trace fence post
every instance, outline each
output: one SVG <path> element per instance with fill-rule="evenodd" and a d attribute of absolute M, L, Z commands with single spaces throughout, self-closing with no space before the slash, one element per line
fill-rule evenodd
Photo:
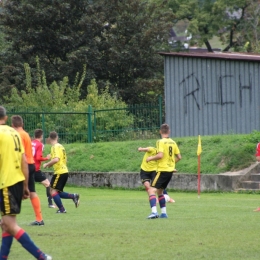
<path fill-rule="evenodd" d="M 92 113 L 92 107 L 90 104 L 88 107 L 88 143 L 92 143 L 92 123 L 91 119 Z"/>
<path fill-rule="evenodd" d="M 162 95 L 159 95 L 159 121 L 160 123 L 159 128 L 162 124 Z"/>
<path fill-rule="evenodd" d="M 45 121 L 44 112 L 42 112 L 42 123 L 43 137 L 43 143 L 45 144 L 46 143 L 45 140 L 46 133 L 45 130 Z"/>

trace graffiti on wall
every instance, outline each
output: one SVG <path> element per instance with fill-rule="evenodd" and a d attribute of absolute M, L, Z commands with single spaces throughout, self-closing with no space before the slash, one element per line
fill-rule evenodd
<path fill-rule="evenodd" d="M 239 88 L 239 98 L 240 108 L 243 104 L 243 99 L 245 95 L 245 91 L 249 91 L 249 98 L 250 104 L 252 101 L 252 94 L 253 90 L 252 81 L 252 77 L 250 73 L 249 77 L 249 81 L 246 85 L 240 73 L 238 76 L 238 82 L 239 82 L 238 86 L 235 84 L 226 84 L 232 80 L 237 81 L 236 76 L 227 74 L 217 76 L 215 85 L 210 87 L 216 89 L 211 89 L 211 92 L 215 94 L 212 98 L 213 100 L 208 101 L 207 95 L 207 91 L 208 91 L 205 87 L 205 83 L 204 76 L 202 76 L 201 80 L 197 77 L 195 73 L 191 73 L 180 81 L 179 86 L 183 89 L 184 107 L 184 111 L 186 115 L 188 108 L 188 103 L 190 98 L 193 99 L 198 110 L 201 110 L 201 105 L 198 98 L 201 93 L 202 95 L 202 104 L 205 105 L 218 104 L 216 105 L 224 106 L 229 104 L 233 105 L 235 104 L 234 95 L 230 95 L 229 99 L 226 98 L 225 92 L 229 87 L 232 93 L 232 88 L 237 87 Z"/>

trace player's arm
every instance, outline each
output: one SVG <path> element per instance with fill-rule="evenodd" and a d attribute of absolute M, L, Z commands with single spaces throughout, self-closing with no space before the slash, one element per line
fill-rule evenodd
<path fill-rule="evenodd" d="M 158 152 L 157 154 L 153 156 L 147 157 L 146 161 L 148 162 L 151 161 L 155 161 L 160 159 L 163 158 L 163 152 Z"/>
<path fill-rule="evenodd" d="M 150 151 L 150 148 L 149 147 L 143 148 L 144 147 L 139 147 L 138 150 L 140 152 L 146 152 Z"/>
<path fill-rule="evenodd" d="M 24 183 L 24 193 L 23 198 L 25 199 L 29 197 L 28 181 L 29 175 L 28 170 L 28 166 L 25 154 L 23 152 L 21 162 L 21 168 L 25 178 Z"/>
<path fill-rule="evenodd" d="M 176 154 L 175 157 L 175 163 L 176 163 L 182 159 L 181 154 Z"/>
<path fill-rule="evenodd" d="M 47 168 L 52 166 L 56 163 L 59 162 L 60 159 L 57 157 L 56 157 L 52 159 L 47 163 L 43 164 L 43 168 Z"/>

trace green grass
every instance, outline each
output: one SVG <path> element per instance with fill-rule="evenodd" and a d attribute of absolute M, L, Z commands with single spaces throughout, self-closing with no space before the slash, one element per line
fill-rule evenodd
<path fill-rule="evenodd" d="M 53 260 L 67 260 L 90 259 L 107 260 L 136 259 L 178 259 L 182 260 L 189 259 L 242 259 L 259 259 L 260 250 L 258 229 L 260 225 L 259 219 L 260 213 L 252 211 L 260 204 L 259 194 L 212 193 L 202 193 L 200 198 L 194 193 L 168 192 L 177 202 L 173 204 L 167 204 L 168 219 L 147 220 L 146 218 L 150 212 L 147 196 L 145 191 L 118 190 L 70 187 L 66 187 L 67 191 L 81 193 L 81 203 L 79 208 L 75 209 L 74 204 L 68 200 L 63 200 L 68 214 L 55 214 L 56 210 L 47 208 L 47 201 L 44 186 L 36 185 L 37 191 L 41 199 L 43 216 L 46 225 L 42 227 L 33 227 L 26 225 L 35 219 L 30 201 L 24 201 L 22 212 L 18 218 L 18 222 L 28 233 L 37 245 L 45 252 L 53 256 Z M 14 240 L 9 260 L 30 260 L 34 259 Z"/>
<path fill-rule="evenodd" d="M 133 141 L 118 142 L 88 143 L 64 144 L 68 157 L 68 166 L 70 171 L 105 172 L 139 172 L 141 163 L 144 153 L 136 151 L 140 147 L 155 146 L 157 140 L 135 140 Z M 260 140 L 260 132 L 252 132 L 251 134 L 245 135 L 237 135 L 207 136 L 201 136 L 202 141 L 201 168 L 201 172 L 205 174 L 215 174 L 223 172 L 240 170 L 249 166 L 255 162 L 255 150 L 258 140 Z M 183 138 L 172 138 L 177 142 L 183 159 L 175 166 L 180 173 L 197 173 L 197 153 L 198 137 L 187 137 Z M 50 146 L 46 144 L 45 153 L 50 153 Z"/>

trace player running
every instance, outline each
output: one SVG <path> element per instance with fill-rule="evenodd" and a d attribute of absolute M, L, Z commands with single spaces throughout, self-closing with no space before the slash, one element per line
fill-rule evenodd
<path fill-rule="evenodd" d="M 45 157 L 43 157 L 42 151 L 43 153 L 44 146 L 42 142 L 43 138 L 43 130 L 41 129 L 36 129 L 34 133 L 35 138 L 32 142 L 32 147 L 33 155 L 35 163 L 35 173 L 34 177 L 36 182 L 42 183 L 46 188 L 46 193 L 48 200 L 48 207 L 51 208 L 56 208 L 52 201 L 52 197 L 50 193 L 50 183 L 44 172 L 41 171 L 41 161 L 45 161 L 50 159 L 50 154 Z"/>
<path fill-rule="evenodd" d="M 58 208 L 59 208 L 56 213 L 66 213 L 66 210 L 63 205 L 61 199 L 72 199 L 75 204 L 76 208 L 79 206 L 79 194 L 73 194 L 65 192 L 63 192 L 63 188 L 65 187 L 68 177 L 67 158 L 66 152 L 64 147 L 60 144 L 58 142 L 58 134 L 54 131 L 50 132 L 49 136 L 52 147 L 51 150 L 51 160 L 47 163 L 44 164 L 43 167 L 46 168 L 53 166 L 54 170 L 54 174 L 51 180 L 50 186 L 51 188 L 51 194 L 54 201 Z"/>

